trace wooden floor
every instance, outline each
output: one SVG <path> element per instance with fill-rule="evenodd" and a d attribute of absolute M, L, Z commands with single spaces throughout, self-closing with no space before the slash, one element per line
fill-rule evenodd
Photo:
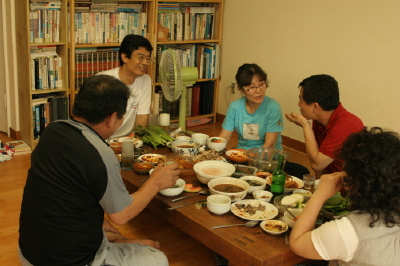
<path fill-rule="evenodd" d="M 142 213 L 123 226 L 118 227 L 122 234 L 130 238 L 149 238 L 154 240 L 158 240 L 161 244 L 161 250 L 167 255 L 171 266 L 211 266 L 216 265 L 215 255 L 213 251 L 208 248 L 167 222 L 163 220 L 148 210 L 144 210 Z M 10 160 L 0 164 L 0 265 L 21 265 L 19 261 L 17 253 L 18 243 L 18 233 L 20 208 L 23 190 L 26 180 L 27 172 L 30 166 L 30 154 L 26 155 L 19 155 Z M 290 161 L 302 164 L 310 169 L 308 160 L 306 155 L 290 148 L 284 147 L 291 155 Z M 198 131 L 206 133 L 212 136 L 217 136 L 221 129 L 220 124 L 214 125 L 207 125 L 190 128 L 188 130 Z M 0 133 L 0 139 L 2 142 L 12 140 L 3 133 Z M 237 140 L 237 136 L 229 142 L 227 148 L 231 148 Z"/>

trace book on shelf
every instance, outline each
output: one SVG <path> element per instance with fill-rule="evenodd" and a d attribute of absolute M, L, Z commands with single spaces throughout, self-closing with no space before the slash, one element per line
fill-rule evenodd
<path fill-rule="evenodd" d="M 29 15 L 30 23 L 29 34 L 31 43 L 59 42 L 60 9 L 31 9 Z"/>
<path fill-rule="evenodd" d="M 38 138 L 41 134 L 46 126 L 51 122 L 57 120 L 64 120 L 68 119 L 69 107 L 68 101 L 68 97 L 66 96 L 55 93 L 51 94 L 37 94 L 33 95 L 32 103 L 33 121 L 33 128 L 34 138 Z"/>
<path fill-rule="evenodd" d="M 31 72 L 31 86 L 32 90 L 45 89 L 53 89 L 62 87 L 62 76 L 61 74 L 62 58 L 57 55 L 56 49 L 56 45 L 46 45 L 40 46 L 32 46 L 30 50 Z"/>
<path fill-rule="evenodd" d="M 12 141 L 6 142 L 6 146 L 7 144 L 10 148 L 12 147 L 14 151 L 14 155 L 20 155 L 30 153 L 32 152 L 32 150 L 30 146 L 22 140 L 14 140 L 16 141 Z"/>
<path fill-rule="evenodd" d="M 199 115 L 211 114 L 213 110 L 214 92 L 214 82 L 212 81 L 206 81 L 199 84 L 201 84 L 199 106 Z"/>
<path fill-rule="evenodd" d="M 123 38 L 128 34 L 136 34 L 146 37 L 147 33 L 147 13 L 143 12 L 118 12 L 116 6 L 114 11 L 107 10 L 104 6 L 93 12 L 93 3 L 90 12 L 75 12 L 74 16 L 75 32 L 75 44 L 94 43 L 107 43 L 122 42 Z"/>
<path fill-rule="evenodd" d="M 118 48 L 111 47 L 107 48 L 90 48 L 76 49 L 75 56 L 75 88 L 78 89 L 89 76 L 94 75 L 100 72 L 118 67 L 119 65 Z"/>
<path fill-rule="evenodd" d="M 212 12 L 185 12 L 173 10 L 162 10 L 158 9 L 158 22 L 161 27 L 168 29 L 168 41 L 183 40 L 191 40 L 212 39 L 214 36 L 214 27 L 215 21 L 214 16 L 216 15 Z M 184 11 L 190 7 L 185 7 Z"/>
<path fill-rule="evenodd" d="M 180 10 L 183 13 L 215 13 L 215 7 L 200 7 L 192 6 L 189 6 L 185 7 L 181 7 Z"/>
<path fill-rule="evenodd" d="M 197 83 L 192 86 L 192 93 L 191 110 L 191 116 L 198 116 L 199 114 L 200 95 L 200 85 L 201 84 Z"/>

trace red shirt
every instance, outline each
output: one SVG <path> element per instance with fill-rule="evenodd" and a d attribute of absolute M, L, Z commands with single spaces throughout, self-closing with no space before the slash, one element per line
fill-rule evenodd
<path fill-rule="evenodd" d="M 335 160 L 325 168 L 324 173 L 331 173 L 341 171 L 343 171 L 343 160 L 339 159 L 335 156 L 335 152 L 339 150 L 344 142 L 351 133 L 356 133 L 360 131 L 364 128 L 364 124 L 358 117 L 351 113 L 346 110 L 341 104 L 335 109 L 330 118 L 326 128 L 317 122 L 313 120 L 313 129 L 315 136 L 317 142 L 319 147 L 319 151 L 325 155 L 330 157 Z"/>

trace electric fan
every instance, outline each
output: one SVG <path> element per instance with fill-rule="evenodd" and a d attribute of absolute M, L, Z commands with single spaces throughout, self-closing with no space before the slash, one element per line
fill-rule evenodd
<path fill-rule="evenodd" d="M 179 127 L 181 127 L 182 131 L 186 131 L 186 104 L 187 100 L 186 93 L 186 85 L 190 85 L 195 83 L 198 78 L 198 72 L 196 67 L 181 67 L 179 55 L 174 49 L 168 48 L 167 50 L 163 51 L 159 66 L 159 76 L 160 82 L 164 97 L 169 101 L 174 101 L 180 98 L 179 111 Z"/>

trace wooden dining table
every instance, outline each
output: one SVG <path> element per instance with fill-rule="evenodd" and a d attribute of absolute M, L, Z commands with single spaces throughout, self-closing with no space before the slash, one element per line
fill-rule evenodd
<path fill-rule="evenodd" d="M 214 226 L 229 224 L 238 224 L 247 222 L 247 220 L 237 217 L 231 212 L 221 215 L 211 214 L 205 206 L 199 209 L 193 204 L 172 210 L 168 210 L 168 208 L 199 201 L 206 201 L 207 195 L 199 195 L 175 202 L 171 199 L 194 194 L 191 192 L 184 192 L 178 196 L 170 197 L 157 194 L 149 204 L 147 208 L 162 218 L 166 220 L 228 260 L 230 266 L 292 266 L 306 260 L 302 257 L 298 256 L 292 252 L 285 240 L 285 234 L 277 235 L 271 235 L 263 231 L 259 225 L 251 228 L 243 226 L 231 227 L 216 229 L 210 229 Z M 130 194 L 140 188 L 143 184 L 141 181 L 145 175 L 139 175 L 131 171 L 122 170 L 121 175 Z M 208 190 L 207 185 L 200 183 L 195 175 L 180 177 L 188 183 L 192 183 L 195 186 L 200 186 L 204 189 Z M 165 154 L 172 152 L 168 148 L 162 147 L 152 151 L 152 153 Z"/>

